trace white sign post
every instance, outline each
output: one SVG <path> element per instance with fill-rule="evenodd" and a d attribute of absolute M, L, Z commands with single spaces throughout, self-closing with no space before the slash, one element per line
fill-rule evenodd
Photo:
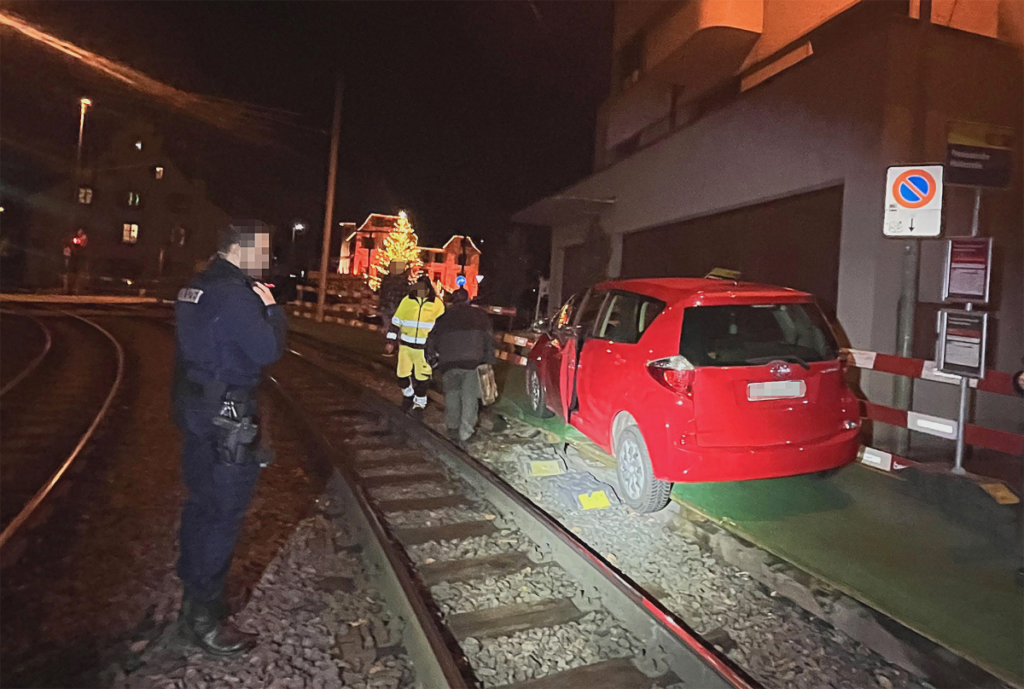
<path fill-rule="evenodd" d="M 884 236 L 900 238 L 935 237 L 941 235 L 942 216 L 943 166 L 938 165 L 891 167 L 887 169 L 883 229 Z"/>

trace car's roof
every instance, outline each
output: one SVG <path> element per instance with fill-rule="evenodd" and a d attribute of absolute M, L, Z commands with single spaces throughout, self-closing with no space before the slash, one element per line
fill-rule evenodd
<path fill-rule="evenodd" d="M 600 283 L 596 288 L 608 290 L 624 290 L 652 297 L 668 303 L 677 303 L 681 301 L 696 302 L 707 296 L 710 301 L 718 302 L 718 298 L 752 300 L 783 298 L 787 301 L 800 301 L 813 299 L 810 294 L 789 288 L 762 284 L 707 278 L 645 278 L 647 279 L 613 280 Z"/>

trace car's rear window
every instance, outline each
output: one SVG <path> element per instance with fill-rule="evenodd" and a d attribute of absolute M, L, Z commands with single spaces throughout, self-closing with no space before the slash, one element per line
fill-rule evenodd
<path fill-rule="evenodd" d="M 741 305 L 688 307 L 684 313 L 681 337 L 680 353 L 696 366 L 731 366 L 760 365 L 777 359 L 804 362 L 823 361 L 838 358 L 838 349 L 834 337 L 818 307 L 812 303 Z"/>

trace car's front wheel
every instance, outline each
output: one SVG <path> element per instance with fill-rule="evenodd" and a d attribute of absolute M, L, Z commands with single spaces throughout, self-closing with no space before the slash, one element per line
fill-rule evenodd
<path fill-rule="evenodd" d="M 668 504 L 673 483 L 655 479 L 646 444 L 637 426 L 630 426 L 619 432 L 616 443 L 617 470 L 621 497 L 626 504 L 639 512 L 646 513 L 656 512 L 662 509 Z"/>
<path fill-rule="evenodd" d="M 547 408 L 546 403 L 545 393 L 536 364 L 532 361 L 527 364 L 525 385 L 530 409 L 534 415 L 543 418 L 550 418 L 554 414 Z"/>

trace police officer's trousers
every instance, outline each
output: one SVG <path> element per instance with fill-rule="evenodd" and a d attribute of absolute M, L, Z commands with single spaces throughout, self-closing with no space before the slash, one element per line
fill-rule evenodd
<path fill-rule="evenodd" d="M 226 465 L 216 461 L 216 431 L 212 423 L 213 411 L 202 399 L 186 404 L 182 417 L 182 463 L 183 477 L 188 493 L 182 512 L 180 528 L 180 553 L 177 570 L 188 595 L 197 601 L 212 602 L 222 597 L 235 546 L 246 511 L 249 505 L 260 470 L 258 464 Z"/>

